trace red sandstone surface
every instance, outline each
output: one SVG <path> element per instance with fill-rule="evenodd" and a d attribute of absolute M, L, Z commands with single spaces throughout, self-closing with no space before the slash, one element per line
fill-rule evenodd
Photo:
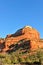
<path fill-rule="evenodd" d="M 19 41 L 24 39 L 24 41 L 28 41 L 29 40 L 31 42 L 28 42 L 28 46 L 30 46 L 30 48 L 28 49 L 33 50 L 37 50 L 39 48 L 43 48 L 43 40 L 40 40 L 40 35 L 38 31 L 33 28 L 29 26 L 25 26 L 24 28 L 19 29 L 16 33 L 5 36 L 7 37 L 3 39 L 0 38 L 0 52 L 7 52 L 5 51 L 10 50 L 12 49 L 8 47 L 11 46 L 13 43 L 14 45 L 18 43 L 16 42 L 20 42 Z M 26 44 L 27 44 L 27 43 L 26 42 Z"/>

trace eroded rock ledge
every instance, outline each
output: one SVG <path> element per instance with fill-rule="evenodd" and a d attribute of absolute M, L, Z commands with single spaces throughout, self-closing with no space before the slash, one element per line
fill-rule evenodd
<path fill-rule="evenodd" d="M 19 42 L 19 41 L 23 40 L 25 41 L 23 42 L 28 41 L 28 45 L 30 50 L 37 50 L 39 48 L 43 48 L 43 39 L 40 39 L 40 35 L 38 31 L 35 29 L 29 26 L 26 26 L 22 28 L 17 31 L 16 33 L 7 35 L 6 38 L 2 39 L 4 38 L 1 39 L 0 37 L 0 52 L 7 52 L 5 51 L 13 49 L 8 47 L 11 46 L 13 43 L 14 45 L 18 43 L 19 46 L 21 44 L 17 42 Z M 29 41 L 30 41 L 30 42 L 29 43 Z M 26 42 L 26 44 L 27 44 L 27 43 Z"/>

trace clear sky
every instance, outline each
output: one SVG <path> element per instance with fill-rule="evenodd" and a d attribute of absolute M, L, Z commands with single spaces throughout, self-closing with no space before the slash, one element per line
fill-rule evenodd
<path fill-rule="evenodd" d="M 8 34 L 14 33 L 14 32 L 23 27 L 26 25 L 32 26 L 33 28 L 37 29 L 40 33 L 40 37 L 43 38 L 43 0 L 0 0 L 0 37 L 4 37 Z"/>

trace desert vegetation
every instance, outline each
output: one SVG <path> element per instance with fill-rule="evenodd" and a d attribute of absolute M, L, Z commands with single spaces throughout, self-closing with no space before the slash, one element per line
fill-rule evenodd
<path fill-rule="evenodd" d="M 40 50 L 32 52 L 28 53 L 30 52 L 22 53 L 18 53 L 18 51 L 10 53 L 6 53 L 2 54 L 1 52 L 0 56 L 0 64 L 4 65 L 5 64 L 12 64 L 25 63 L 32 63 L 39 62 L 41 64 L 39 65 L 43 64 L 43 53 L 42 49 L 38 49 Z"/>

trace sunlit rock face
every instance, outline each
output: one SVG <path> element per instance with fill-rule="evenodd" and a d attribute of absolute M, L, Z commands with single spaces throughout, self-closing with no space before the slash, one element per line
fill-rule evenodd
<path fill-rule="evenodd" d="M 7 38 L 14 37 L 23 36 L 23 34 L 26 38 L 35 39 L 39 39 L 40 38 L 39 34 L 36 30 L 29 26 L 26 26 L 20 29 L 15 33 L 13 34 L 7 35 Z"/>
<path fill-rule="evenodd" d="M 10 46 L 13 44 L 17 44 L 20 40 L 25 40 L 26 41 L 30 40 L 30 43 L 29 41 L 28 46 L 30 46 L 29 50 L 30 49 L 31 50 L 35 50 L 42 47 L 43 49 L 43 44 L 41 45 L 39 44 L 43 43 L 43 42 L 40 41 L 40 37 L 39 32 L 30 26 L 26 26 L 22 28 L 18 30 L 16 30 L 18 31 L 13 34 L 11 34 L 7 35 L 5 39 L 4 40 L 5 47 L 1 50 L 4 51 L 6 51 L 10 49 L 11 50 L 9 47 Z M 0 43 L 1 45 L 1 41 Z M 2 43 L 3 43 L 3 42 L 2 41 Z"/>

